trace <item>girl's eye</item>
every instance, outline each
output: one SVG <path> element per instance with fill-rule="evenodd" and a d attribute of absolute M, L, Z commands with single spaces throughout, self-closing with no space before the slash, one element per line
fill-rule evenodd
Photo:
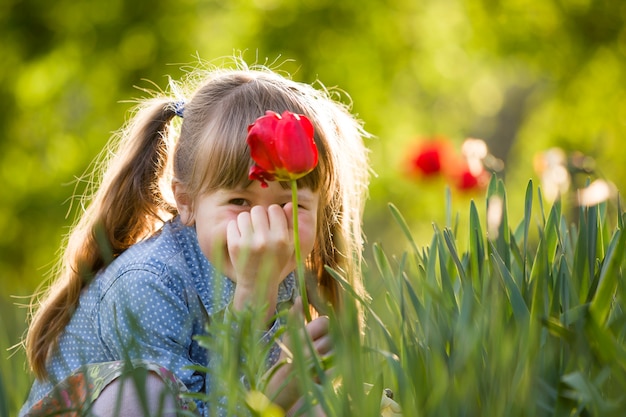
<path fill-rule="evenodd" d="M 307 209 L 307 207 L 306 206 L 302 204 L 298 204 L 298 208 L 301 209 Z M 279 205 L 284 208 L 288 203 L 283 203 L 281 204 Z"/>
<path fill-rule="evenodd" d="M 246 199 L 242 198 L 234 198 L 229 200 L 229 204 L 239 206 L 245 206 L 249 205 L 248 201 Z"/>

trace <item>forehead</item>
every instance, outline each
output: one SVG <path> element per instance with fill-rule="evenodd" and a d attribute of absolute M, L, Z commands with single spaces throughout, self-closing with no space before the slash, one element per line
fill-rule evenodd
<path fill-rule="evenodd" d="M 259 181 L 250 181 L 230 190 L 233 192 L 239 192 L 253 194 L 257 194 L 263 196 L 268 196 L 287 197 L 291 198 L 292 194 L 290 183 L 287 182 L 271 181 L 267 183 L 268 186 L 264 188 Z M 298 195 L 307 197 L 310 196 L 318 195 L 320 191 L 315 191 L 308 187 L 298 187 Z"/>

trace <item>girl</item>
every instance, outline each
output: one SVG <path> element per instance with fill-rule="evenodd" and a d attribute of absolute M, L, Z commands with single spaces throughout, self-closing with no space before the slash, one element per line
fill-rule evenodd
<path fill-rule="evenodd" d="M 339 308 L 340 288 L 324 269 L 325 264 L 341 272 L 356 289 L 362 290 L 359 273 L 362 246 L 361 217 L 368 180 L 367 153 L 362 140 L 366 133 L 345 108 L 325 91 L 292 81 L 265 68 L 249 68 L 242 63 L 231 69 L 216 69 L 188 79 L 200 80 L 183 107 L 185 83 L 170 83 L 174 98 L 163 95 L 144 101 L 117 139 L 89 205 L 70 234 L 56 278 L 35 311 L 26 339 L 27 356 L 36 380 L 19 415 L 31 416 L 73 411 L 76 416 L 90 411 L 97 415 L 141 415 L 159 410 L 196 409 L 202 415 L 204 404 L 179 398 L 179 392 L 203 393 L 211 390 L 211 380 L 191 365 L 209 365 L 208 351 L 199 346 L 194 336 L 202 334 L 208 321 L 228 317 L 249 306 L 261 309 L 266 325 L 260 340 L 269 341 L 283 323 L 275 314 L 291 306 L 297 310 L 294 250 L 292 236 L 291 191 L 284 183 L 271 182 L 266 189 L 248 179 L 248 172 L 253 163 L 246 143 L 247 127 L 269 109 L 280 114 L 286 110 L 307 116 L 313 122 L 320 161 L 314 171 L 298 180 L 298 218 L 302 252 L 306 259 L 307 275 L 316 282 L 309 290 L 314 308 L 321 312 L 326 305 Z M 285 410 L 292 408 L 300 395 L 294 381 L 284 383 L 291 369 L 283 365 L 269 382 L 267 395 Z M 317 317 L 304 327 L 320 356 L 332 352 L 326 317 Z M 122 376 L 130 372 L 141 373 L 141 385 L 124 382 Z M 270 366 L 283 355 L 278 348 L 270 350 Z M 262 270 L 267 279 L 256 277 Z"/>

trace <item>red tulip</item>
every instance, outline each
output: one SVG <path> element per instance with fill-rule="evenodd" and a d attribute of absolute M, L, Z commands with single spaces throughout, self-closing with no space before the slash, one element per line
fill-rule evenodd
<path fill-rule="evenodd" d="M 445 139 L 434 139 L 420 143 L 415 153 L 411 159 L 411 168 L 412 172 L 420 174 L 424 176 L 433 176 L 441 172 L 445 169 L 445 166 L 453 153 L 451 146 Z"/>
<path fill-rule="evenodd" d="M 489 181 L 490 176 L 488 172 L 482 168 L 480 170 L 476 171 L 471 170 L 467 165 L 462 165 L 461 169 L 455 174 L 456 180 L 456 188 L 463 191 L 478 190 L 482 189 L 486 187 Z"/>
<path fill-rule="evenodd" d="M 248 129 L 247 141 L 252 159 L 256 163 L 249 170 L 249 179 L 261 181 L 261 187 L 268 187 L 267 181 L 290 181 L 292 193 L 294 246 L 296 262 L 296 274 L 306 320 L 311 321 L 304 276 L 304 265 L 299 242 L 298 219 L 298 190 L 296 180 L 310 173 L 316 166 L 318 162 L 318 152 L 314 139 L 314 129 L 312 124 L 306 116 L 284 111 L 281 116 L 272 111 L 266 111 L 265 115 L 258 118 Z"/>
<path fill-rule="evenodd" d="M 458 177 L 457 186 L 460 190 L 468 190 L 479 187 L 478 177 L 474 176 L 469 170 L 463 170 Z"/>
<path fill-rule="evenodd" d="M 267 111 L 265 115 L 258 118 L 248 129 L 247 142 L 250 148 L 251 156 L 255 163 L 249 171 L 249 179 L 254 180 L 260 180 L 262 187 L 267 187 L 267 181 L 285 181 L 296 180 L 310 173 L 318 163 L 318 153 L 314 138 L 314 127 L 306 116 L 285 111 L 280 115 L 272 111 Z"/>

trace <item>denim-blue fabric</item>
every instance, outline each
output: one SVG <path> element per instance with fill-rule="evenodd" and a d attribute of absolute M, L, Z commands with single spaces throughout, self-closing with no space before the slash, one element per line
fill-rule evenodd
<path fill-rule="evenodd" d="M 50 377 L 44 381 L 35 381 L 20 415 L 26 413 L 30 407 L 48 393 L 57 384 L 83 364 L 132 359 L 139 359 L 156 363 L 173 372 L 187 387 L 189 391 L 200 393 L 211 389 L 205 373 L 186 368 L 190 365 L 209 366 L 207 350 L 198 345 L 194 337 L 204 333 L 207 317 L 223 317 L 234 295 L 235 283 L 217 272 L 201 251 L 194 226 L 184 225 L 177 216 L 151 238 L 134 245 L 120 255 L 94 278 L 81 294 L 79 304 L 51 356 L 47 368 Z M 294 275 L 290 274 L 279 286 L 278 304 L 292 304 L 297 293 Z M 262 337 L 262 341 L 270 341 L 282 323 L 278 319 Z M 278 359 L 279 349 L 273 347 L 268 360 L 271 364 Z"/>

